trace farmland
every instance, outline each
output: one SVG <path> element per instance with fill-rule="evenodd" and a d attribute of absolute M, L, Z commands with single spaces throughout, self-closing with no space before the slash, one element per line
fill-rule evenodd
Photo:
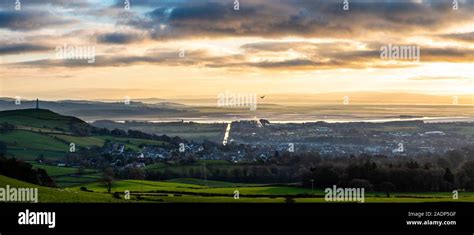
<path fill-rule="evenodd" d="M 450 176 L 444 169 L 425 164 L 421 161 L 432 163 L 432 158 L 418 158 L 422 167 L 408 159 L 400 162 L 393 170 L 392 159 L 380 157 L 374 161 L 369 158 L 347 159 L 336 163 L 345 163 L 348 167 L 339 167 L 337 172 L 346 170 L 346 174 L 338 174 L 328 178 L 325 174 L 331 174 L 335 169 L 329 165 L 334 159 L 323 159 L 318 156 L 302 158 L 288 155 L 260 161 L 244 160 L 236 162 L 220 158 L 196 158 L 201 153 L 198 145 L 191 145 L 192 152 L 188 155 L 177 153 L 163 160 L 151 160 L 137 157 L 138 153 L 147 148 L 171 146 L 171 138 L 138 138 L 120 130 L 103 134 L 79 119 L 64 116 L 45 110 L 20 110 L 0 112 L 0 122 L 16 123 L 16 128 L 0 134 L 0 141 L 6 145 L 6 156 L 29 162 L 34 169 L 44 169 L 54 181 L 58 188 L 39 187 L 43 202 L 126 202 L 124 196 L 126 191 L 131 192 L 131 202 L 246 202 L 250 203 L 271 202 L 299 202 L 303 203 L 324 202 L 325 188 L 319 184 L 332 185 L 340 175 L 354 174 L 359 176 L 345 179 L 345 184 L 360 183 L 359 179 L 370 179 L 378 184 L 372 184 L 367 180 L 363 182 L 368 189 L 365 193 L 366 202 L 474 202 L 474 193 L 459 190 L 459 199 L 454 200 L 452 191 L 445 189 Z M 439 174 L 442 180 L 425 183 L 433 177 L 422 180 L 418 187 L 425 187 L 419 192 L 415 190 L 393 190 L 388 197 L 386 192 L 382 192 L 383 179 L 375 178 L 389 173 L 399 178 L 390 179 L 399 187 L 408 187 L 406 179 L 423 179 L 424 175 Z M 103 182 L 105 167 L 115 166 L 115 171 L 118 175 L 111 180 L 111 193 Z M 397 124 L 380 127 L 369 125 L 366 130 L 373 128 L 390 128 L 412 133 L 414 126 Z M 2 176 L 0 184 L 23 185 L 28 183 L 15 180 Z M 223 152 L 219 147 L 213 147 L 214 156 L 221 156 Z M 71 153 L 70 148 L 72 142 L 81 153 Z M 470 135 L 472 130 L 463 129 L 461 125 L 457 131 Z M 316 187 L 312 190 L 308 179 L 316 179 Z M 461 166 L 463 159 L 456 156 L 449 161 L 460 159 L 457 165 Z M 124 147 L 118 155 L 114 152 L 119 145 Z M 243 129 L 250 128 L 250 124 L 241 124 Z M 65 159 L 77 159 L 74 161 L 65 163 Z M 312 170 L 310 166 L 319 166 L 318 170 Z M 468 157 L 470 149 L 466 149 L 464 154 Z M 137 160 L 144 164 L 137 167 Z M 200 132 L 192 128 L 188 132 Z M 421 177 L 413 177 L 409 174 L 417 174 Z M 447 130 L 452 126 L 441 126 Z M 172 147 L 167 149 L 168 153 L 173 151 Z M 438 184 L 437 188 L 429 185 Z M 249 153 L 255 150 L 248 148 Z M 235 199 L 236 192 L 240 197 Z M 139 137 L 142 133 L 134 133 Z M 322 160 L 327 164 L 319 164 Z M 445 187 L 442 191 L 439 187 Z"/>
<path fill-rule="evenodd" d="M 98 193 L 82 192 L 82 191 L 54 188 L 45 187 L 32 184 L 0 175 L 0 187 L 4 188 L 7 184 L 11 187 L 24 188 L 38 188 L 38 195 L 39 197 L 38 202 L 43 203 L 53 203 L 64 203 L 81 202 L 85 203 L 90 202 L 103 202 L 108 203 L 117 202 L 121 202 L 121 200 L 114 199 L 111 195 L 109 195 Z"/>
<path fill-rule="evenodd" d="M 236 185 L 232 187 L 232 183 L 226 182 L 210 182 L 205 186 L 196 179 L 173 179 L 175 180 L 157 182 L 140 180 L 124 180 L 115 182 L 112 188 L 112 192 L 118 192 L 123 194 L 126 190 L 130 191 L 132 196 L 139 196 L 140 200 L 144 201 L 181 202 L 209 202 L 213 203 L 224 202 L 247 202 L 251 203 L 266 202 L 285 202 L 286 198 L 291 197 L 297 202 L 305 203 L 320 202 L 326 202 L 324 198 L 325 194 L 323 189 L 314 189 L 313 194 L 311 189 L 297 187 L 293 186 L 275 185 Z M 428 192 L 418 193 L 393 193 L 390 197 L 386 197 L 385 193 L 379 192 L 368 192 L 364 201 L 373 203 L 384 202 L 467 202 L 474 200 L 474 193 L 470 192 L 460 192 L 458 200 L 454 200 L 451 192 L 441 193 L 432 193 Z M 106 188 L 104 184 L 96 182 L 70 188 L 70 190 L 78 190 L 82 187 L 98 193 L 106 193 Z M 239 199 L 234 199 L 235 190 L 239 191 Z M 181 182 L 195 182 L 195 184 L 189 183 L 178 183 Z"/>

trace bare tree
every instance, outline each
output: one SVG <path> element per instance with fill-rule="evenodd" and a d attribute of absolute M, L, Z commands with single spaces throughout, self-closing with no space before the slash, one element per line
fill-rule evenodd
<path fill-rule="evenodd" d="M 102 182 L 106 185 L 108 193 L 111 193 L 112 185 L 114 178 L 115 174 L 113 168 L 109 167 L 105 169 L 103 175 Z"/>

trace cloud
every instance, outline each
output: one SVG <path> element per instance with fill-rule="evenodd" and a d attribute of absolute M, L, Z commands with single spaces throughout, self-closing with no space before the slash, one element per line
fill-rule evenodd
<path fill-rule="evenodd" d="M 25 43 L 20 43 L 22 44 L 14 44 L 0 45 L 0 53 L 1 55 L 12 54 L 16 54 L 32 52 L 39 52 L 51 50 L 53 49 L 50 47 Z"/>
<path fill-rule="evenodd" d="M 258 42 L 248 43 L 241 46 L 242 49 L 253 52 L 265 52 L 263 51 L 275 52 L 293 50 L 316 50 L 318 47 L 318 45 L 324 45 L 323 43 L 317 44 L 318 43 L 313 43 L 301 41 L 296 42 L 274 41 L 268 41 L 266 42 Z"/>
<path fill-rule="evenodd" d="M 46 6 L 51 5 L 56 6 L 69 7 L 88 6 L 89 4 L 88 0 L 73 0 L 75 1 L 67 0 L 22 0 L 20 1 L 22 9 L 26 7 L 28 8 L 31 6 L 36 8 L 39 6 Z M 15 6 L 15 0 L 5 0 L 1 2 L 0 3 L 0 7 L 7 9 L 13 10 Z"/>
<path fill-rule="evenodd" d="M 240 68 L 250 67 L 262 69 L 300 69 L 298 70 L 307 69 L 325 69 L 332 68 L 339 63 L 333 61 L 323 62 L 319 62 L 308 59 L 288 59 L 290 60 L 274 61 L 270 61 L 248 62 L 237 63 L 215 64 L 209 64 L 206 66 L 215 68 L 218 67 L 242 67 Z"/>
<path fill-rule="evenodd" d="M 465 42 L 474 43 L 474 32 L 469 32 L 467 33 L 459 33 L 447 34 L 439 35 L 440 38 L 448 39 Z"/>
<path fill-rule="evenodd" d="M 216 68 L 303 69 L 367 68 L 388 68 L 414 66 L 409 64 L 387 65 L 380 60 L 380 45 L 393 44 L 402 44 L 406 38 L 422 35 L 427 38 L 439 38 L 443 40 L 472 41 L 473 33 L 454 34 L 443 31 L 447 26 L 455 26 L 467 22 L 473 22 L 474 16 L 469 12 L 474 9 L 474 2 L 461 2 L 459 11 L 454 12 L 450 3 L 435 1 L 351 1 L 349 11 L 343 11 L 341 1 L 307 1 L 295 0 L 275 1 L 265 0 L 241 1 L 239 11 L 234 10 L 233 1 L 190 0 L 168 1 L 133 0 L 130 15 L 124 10 L 122 1 L 115 1 L 108 7 L 97 7 L 87 11 L 77 11 L 81 21 L 71 29 L 64 26 L 70 22 L 67 14 L 60 14 L 43 11 L 0 11 L 0 28 L 23 31 L 54 27 L 64 30 L 57 41 L 72 41 L 77 44 L 98 42 L 98 51 L 107 54 L 98 56 L 94 65 L 83 61 L 40 60 L 18 63 L 19 66 L 69 67 L 114 66 L 127 66 L 136 64 L 169 65 L 192 65 Z M 229 50 L 234 54 L 214 54 L 189 41 L 190 49 L 185 58 L 178 58 L 177 50 L 167 50 L 156 53 L 149 50 L 148 45 L 185 45 L 186 41 L 198 38 L 209 40 L 216 40 L 216 48 L 222 46 L 217 41 L 222 37 L 234 38 L 241 37 L 248 43 L 242 43 L 238 51 Z M 464 62 L 473 60 L 472 50 L 460 46 L 446 47 L 425 47 L 420 40 L 421 52 L 421 62 Z M 4 46 L 4 53 L 19 53 L 44 50 L 31 44 L 15 47 Z M 134 51 L 148 51 L 141 55 L 129 55 L 129 50 L 121 50 L 131 45 L 136 46 Z M 48 4 L 60 4 L 66 2 L 60 0 L 52 1 Z M 46 39 L 35 39 L 34 43 L 44 43 Z M 117 48 L 117 44 L 125 46 Z M 57 37 L 51 34 L 46 36 Z"/>
<path fill-rule="evenodd" d="M 294 42 L 268 41 L 244 44 L 240 47 L 245 51 L 241 53 L 225 54 L 206 49 L 200 49 L 186 50 L 184 58 L 179 57 L 179 50 L 175 50 L 163 48 L 149 49 L 144 55 L 122 55 L 118 52 L 113 51 L 108 55 L 97 56 L 93 65 L 84 60 L 40 60 L 17 63 L 16 66 L 59 67 L 71 67 L 78 68 L 83 67 L 132 66 L 138 64 L 145 64 L 167 66 L 185 66 L 189 65 L 212 68 L 251 68 L 269 70 L 275 69 L 282 70 L 290 70 L 332 69 L 349 68 L 354 69 L 377 68 L 383 69 L 413 67 L 421 64 L 401 61 L 397 64 L 385 64 L 386 61 L 380 58 L 380 43 L 367 44 L 363 49 L 358 49 L 354 43 L 343 42 L 323 43 L 315 43 L 299 41 Z M 421 47 L 421 62 L 459 62 L 474 61 L 474 50 L 451 48 Z"/>
<path fill-rule="evenodd" d="M 51 67 L 70 67 L 74 68 L 89 67 L 112 67 L 129 66 L 139 64 L 148 64 L 173 66 L 182 65 L 191 65 L 198 64 L 207 59 L 208 57 L 206 52 L 198 50 L 192 51 L 187 51 L 184 58 L 179 57 L 180 50 L 163 50 L 161 51 L 157 51 L 143 55 L 117 56 L 108 56 L 106 55 L 96 56 L 94 63 L 88 63 L 88 59 L 79 60 L 69 59 L 47 59 L 30 61 L 11 64 L 22 67 L 31 67 L 31 66 L 44 68 Z"/>
<path fill-rule="evenodd" d="M 66 24 L 73 23 L 74 21 L 63 18 L 56 16 L 49 12 L 41 11 L 28 11 L 24 10 L 20 11 L 0 11 L 0 28 L 6 28 L 6 29 L 23 31 L 36 30 L 47 27 L 58 27 L 62 26 Z"/>
<path fill-rule="evenodd" d="M 101 43 L 120 44 L 128 44 L 136 42 L 141 41 L 145 38 L 144 36 L 136 33 L 128 33 L 117 32 L 113 33 L 110 33 L 102 34 L 97 37 L 97 41 Z"/>
<path fill-rule="evenodd" d="M 474 50 L 470 49 L 458 48 L 425 48 L 421 47 L 421 61 L 424 62 L 474 62 Z"/>
<path fill-rule="evenodd" d="M 123 21 L 124 24 L 142 29 L 149 30 L 155 39 L 171 39 L 191 37 L 220 37 L 257 36 L 269 38 L 277 38 L 289 36 L 314 37 L 342 37 L 346 38 L 365 37 L 379 33 L 398 35 L 403 33 L 409 35 L 421 31 L 428 32 L 444 28 L 448 26 L 472 21 L 474 17 L 471 13 L 474 9 L 474 2 L 465 2 L 454 15 L 450 2 L 426 1 L 422 4 L 409 1 L 376 1 L 372 2 L 359 1 L 351 2 L 350 11 L 343 11 L 340 1 L 310 1 L 290 0 L 288 1 L 262 1 L 242 2 L 238 11 L 233 11 L 233 2 L 199 1 L 194 1 L 174 3 L 167 1 L 158 7 L 154 4 L 148 4 L 156 8 L 143 16 Z M 162 25 L 166 25 L 168 30 L 163 30 Z"/>

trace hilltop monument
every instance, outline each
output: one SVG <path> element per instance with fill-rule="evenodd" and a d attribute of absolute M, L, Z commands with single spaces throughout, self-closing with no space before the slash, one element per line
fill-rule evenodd
<path fill-rule="evenodd" d="M 39 109 L 39 99 L 37 97 L 36 104 L 36 109 Z"/>

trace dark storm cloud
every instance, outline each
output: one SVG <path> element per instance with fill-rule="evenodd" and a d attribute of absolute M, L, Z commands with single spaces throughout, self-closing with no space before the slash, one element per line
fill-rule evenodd
<path fill-rule="evenodd" d="M 97 37 L 97 41 L 101 43 L 118 44 L 129 44 L 135 42 L 140 41 L 144 39 L 144 37 L 145 36 L 134 33 L 123 33 L 118 32 L 114 33 L 109 33 L 100 35 Z"/>
<path fill-rule="evenodd" d="M 20 0 L 21 6 L 23 8 L 36 7 L 41 6 L 45 6 L 49 5 L 67 7 L 84 7 L 89 5 L 89 2 L 86 0 Z M 14 10 L 15 6 L 15 0 L 2 0 L 0 3 L 0 8 L 8 9 L 10 10 Z"/>
<path fill-rule="evenodd" d="M 0 53 L 1 55 L 12 54 L 16 54 L 32 52 L 38 52 L 51 50 L 52 48 L 45 46 L 24 43 L 20 44 L 14 44 L 0 45 Z"/>
<path fill-rule="evenodd" d="M 54 15 L 52 13 L 41 11 L 28 11 L 24 10 L 20 11 L 0 11 L 0 28 L 4 28 L 12 30 L 18 30 L 22 31 L 35 30 L 47 27 L 58 27 L 65 24 L 72 23 L 71 20 L 64 19 Z"/>
<path fill-rule="evenodd" d="M 166 1 L 159 6 L 155 4 L 148 4 L 156 8 L 144 16 L 125 21 L 124 23 L 138 28 L 150 30 L 156 38 L 203 37 L 230 36 L 251 36 L 274 37 L 294 36 L 317 37 L 345 37 L 349 38 L 355 35 L 363 35 L 367 36 L 375 32 L 382 32 L 398 34 L 403 33 L 410 33 L 420 30 L 426 31 L 473 20 L 474 1 L 466 2 L 460 5 L 460 9 L 454 13 L 451 2 L 431 1 L 426 1 L 422 4 L 409 1 L 359 1 L 351 2 L 350 11 L 343 11 L 341 1 L 311 1 L 290 0 L 286 1 L 241 1 L 239 12 L 233 10 L 233 1 L 224 2 L 216 1 L 195 1 L 174 3 L 170 1 Z M 169 29 L 163 30 L 156 26 L 167 25 Z"/>

